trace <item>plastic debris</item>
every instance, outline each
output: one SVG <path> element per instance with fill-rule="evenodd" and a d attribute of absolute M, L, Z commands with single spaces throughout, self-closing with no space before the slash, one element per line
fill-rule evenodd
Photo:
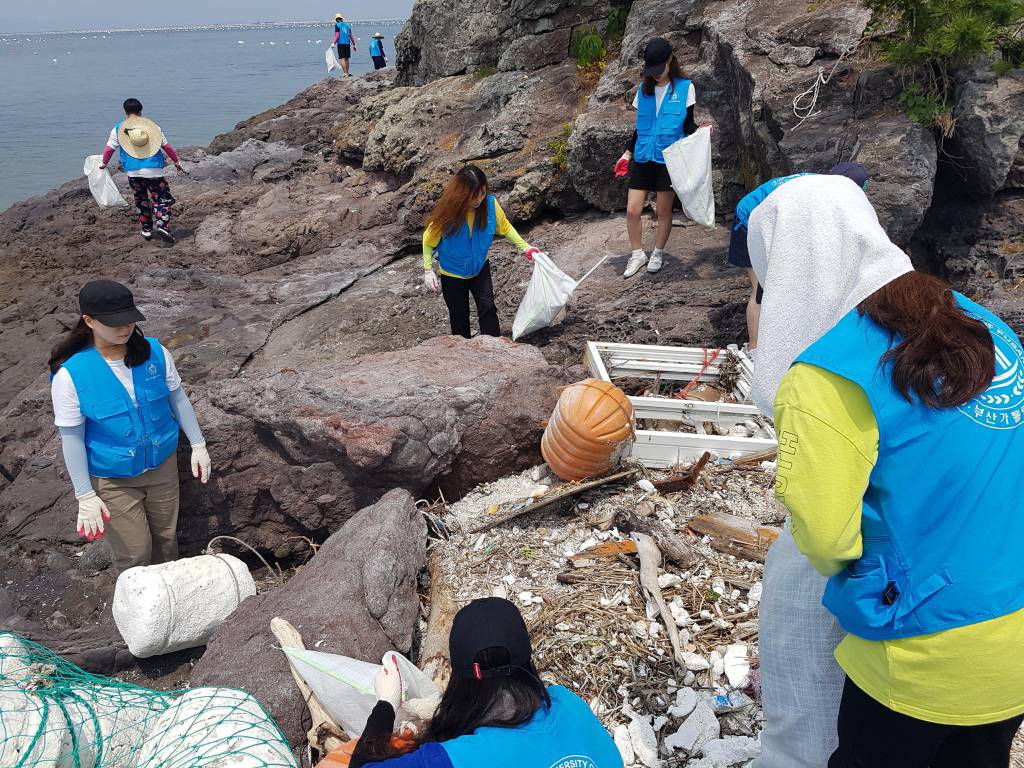
<path fill-rule="evenodd" d="M 714 712 L 706 702 L 700 701 L 675 733 L 665 739 L 665 747 L 670 750 L 681 749 L 692 754 L 709 742 L 720 737 L 720 724 Z"/>
<path fill-rule="evenodd" d="M 672 717 L 683 718 L 689 715 L 697 705 L 698 701 L 698 697 L 696 693 L 692 688 L 684 687 L 677 691 L 675 704 L 669 709 L 669 713 Z"/>
<path fill-rule="evenodd" d="M 747 657 L 747 646 L 741 643 L 728 645 L 724 659 L 724 671 L 730 685 L 734 688 L 743 688 L 748 684 L 750 669 L 750 663 Z"/>
<path fill-rule="evenodd" d="M 634 762 L 635 756 L 629 731 L 629 727 L 623 724 L 616 726 L 613 732 L 613 739 L 622 759 L 624 766 L 629 766 Z"/>

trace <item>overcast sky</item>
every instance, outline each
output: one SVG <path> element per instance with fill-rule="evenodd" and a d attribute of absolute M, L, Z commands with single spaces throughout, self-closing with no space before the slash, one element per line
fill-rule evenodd
<path fill-rule="evenodd" d="M 113 3 L 106 0 L 0 0 L 0 32 L 62 31 L 87 28 L 93 29 L 174 26 L 205 24 L 331 19 L 337 11 L 351 19 L 402 18 L 407 17 L 414 0 L 287 0 L 174 0 L 170 2 Z"/>

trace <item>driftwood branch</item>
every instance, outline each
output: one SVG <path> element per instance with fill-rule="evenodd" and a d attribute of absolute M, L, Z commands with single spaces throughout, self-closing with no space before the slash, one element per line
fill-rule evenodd
<path fill-rule="evenodd" d="M 734 460 L 732 463 L 738 466 L 745 466 L 758 465 L 764 461 L 772 461 L 777 458 L 778 448 L 771 448 L 763 451 L 742 456 Z"/>
<path fill-rule="evenodd" d="M 665 601 L 658 583 L 658 569 L 662 559 L 662 555 L 657 545 L 651 537 L 641 533 L 634 532 L 630 537 L 636 542 L 640 564 L 640 582 L 643 592 L 656 604 L 668 634 L 672 646 L 675 661 L 681 666 L 685 666 L 682 647 L 677 626 L 670 609 Z"/>
<path fill-rule="evenodd" d="M 764 563 L 768 547 L 779 537 L 779 529 L 771 527 L 755 525 L 751 520 L 732 515 L 717 512 L 696 518 L 688 523 L 689 529 L 699 535 L 705 535 L 711 537 L 711 545 L 716 551 L 733 555 L 742 559 Z"/>
<path fill-rule="evenodd" d="M 527 515 L 545 508 L 560 501 L 568 499 L 583 493 L 633 476 L 640 472 L 639 468 L 625 471 L 576 485 L 563 486 L 556 491 L 547 493 L 537 501 L 526 506 L 514 505 L 507 510 L 501 511 L 490 519 L 482 522 L 466 532 L 470 534 L 485 532 L 516 518 Z"/>
<path fill-rule="evenodd" d="M 667 559 L 686 569 L 690 569 L 696 565 L 702 560 L 702 556 L 681 537 L 657 519 L 641 516 L 635 513 L 622 510 L 615 516 L 615 523 L 621 530 L 641 533 L 651 537 Z"/>
<path fill-rule="evenodd" d="M 667 493 L 688 490 L 693 487 L 699 476 L 711 457 L 710 452 L 705 452 L 689 469 L 682 473 L 657 481 L 653 483 L 654 487 L 661 493 Z"/>
<path fill-rule="evenodd" d="M 430 612 L 421 648 L 421 668 L 443 691 L 446 687 L 451 673 L 449 646 L 449 636 L 454 617 L 459 608 L 453 586 L 444 577 L 441 565 L 441 555 L 439 549 L 435 548 L 430 556 L 431 598 Z"/>

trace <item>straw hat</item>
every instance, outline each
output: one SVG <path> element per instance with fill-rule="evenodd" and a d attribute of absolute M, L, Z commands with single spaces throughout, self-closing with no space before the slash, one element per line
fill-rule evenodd
<path fill-rule="evenodd" d="M 375 32 L 377 33 L 374 33 L 373 38 L 376 38 L 383 39 L 384 36 L 379 32 Z"/>
<path fill-rule="evenodd" d="M 156 154 L 161 148 L 161 141 L 162 131 L 154 122 L 145 117 L 133 115 L 125 118 L 120 125 L 117 138 L 119 146 L 130 156 L 139 159 L 146 159 Z"/>

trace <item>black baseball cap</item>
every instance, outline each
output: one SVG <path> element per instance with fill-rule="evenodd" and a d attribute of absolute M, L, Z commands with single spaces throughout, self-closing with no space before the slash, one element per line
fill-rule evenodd
<path fill-rule="evenodd" d="M 535 675 L 532 663 L 532 647 L 527 628 L 521 614 L 514 604 L 502 598 L 490 597 L 473 601 L 459 611 L 454 618 L 449 641 L 449 649 L 453 672 L 462 676 L 478 679 L 510 676 L 517 668 Z M 477 662 L 478 653 L 491 648 L 504 648 L 509 653 L 509 662 L 507 666 L 485 669 Z"/>
<path fill-rule="evenodd" d="M 668 41 L 663 38 L 658 37 L 650 40 L 646 45 L 644 49 L 643 55 L 645 66 L 643 72 L 643 76 L 648 77 L 656 77 L 662 74 L 665 64 L 672 57 L 672 48 Z"/>
<path fill-rule="evenodd" d="M 833 167 L 829 173 L 831 175 L 842 175 L 852 180 L 859 186 L 866 189 L 869 176 L 867 169 L 861 164 L 854 162 L 842 162 Z"/>
<path fill-rule="evenodd" d="M 146 320 L 145 316 L 136 308 L 131 291 L 124 285 L 112 280 L 95 280 L 84 284 L 79 293 L 79 301 L 80 313 L 94 318 L 106 326 L 121 326 Z"/>

